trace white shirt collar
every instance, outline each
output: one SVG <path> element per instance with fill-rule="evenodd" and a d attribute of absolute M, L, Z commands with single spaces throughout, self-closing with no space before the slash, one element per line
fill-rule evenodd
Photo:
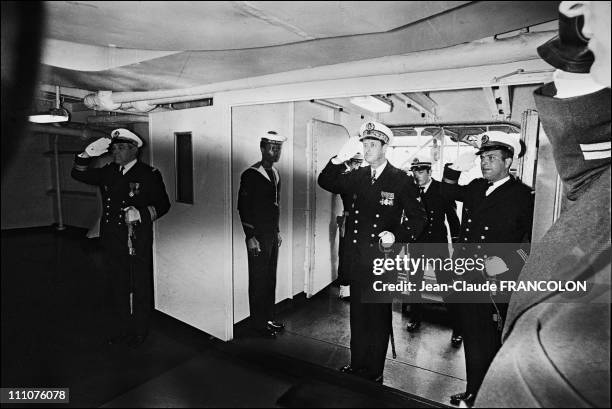
<path fill-rule="evenodd" d="M 510 175 L 506 176 L 506 177 L 495 182 L 488 188 L 486 192 L 486 196 L 487 196 L 493 192 L 493 191 L 506 182 L 510 179 Z"/>
<path fill-rule="evenodd" d="M 138 159 L 133 159 L 133 160 L 124 165 L 123 166 L 123 175 L 124 175 L 136 164 L 137 160 Z"/>
<path fill-rule="evenodd" d="M 370 168 L 372 173 L 372 169 L 375 169 L 376 173 L 375 174 L 375 179 L 378 179 L 379 177 L 382 173 L 386 166 L 387 162 L 386 159 L 383 164 L 376 168 Z"/>
<path fill-rule="evenodd" d="M 271 182 L 271 181 L 265 169 L 261 163 L 262 162 L 259 162 L 259 166 L 255 167 L 252 167 L 255 169 L 267 179 Z M 273 172 L 276 179 L 276 184 L 278 185 L 280 178 L 278 170 L 273 166 L 272 165 L 271 169 Z"/>

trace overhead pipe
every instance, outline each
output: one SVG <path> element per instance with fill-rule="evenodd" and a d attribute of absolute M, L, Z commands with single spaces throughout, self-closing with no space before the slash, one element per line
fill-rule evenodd
<path fill-rule="evenodd" d="M 78 129 L 59 127 L 53 125 L 49 125 L 37 124 L 31 123 L 29 129 L 33 132 L 43 133 L 57 135 L 72 136 L 77 137 L 84 141 L 95 138 L 105 137 L 109 137 L 109 135 L 103 131 L 84 128 L 85 129 Z"/>
<path fill-rule="evenodd" d="M 541 58 L 537 55 L 536 48 L 554 36 L 557 31 L 541 31 L 543 32 L 525 33 L 512 37 L 501 39 L 489 38 L 445 48 L 329 65 L 215 83 L 191 88 L 138 92 L 121 92 L 101 91 L 85 96 L 85 104 L 97 102 L 91 106 L 104 105 L 110 110 L 119 109 L 124 104 L 142 100 L 151 105 L 188 101 L 213 97 L 214 93 L 269 86 L 327 80 L 398 74 L 508 63 Z"/>
<path fill-rule="evenodd" d="M 125 123 L 149 123 L 149 118 L 145 115 L 126 114 L 124 115 L 105 115 L 91 116 L 87 117 L 87 124 L 102 124 Z"/>

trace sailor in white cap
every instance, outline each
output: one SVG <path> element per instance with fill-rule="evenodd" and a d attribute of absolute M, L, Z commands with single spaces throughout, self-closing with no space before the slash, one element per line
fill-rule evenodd
<path fill-rule="evenodd" d="M 264 337 L 275 338 L 277 333 L 284 329 L 284 324 L 274 320 L 276 277 L 278 251 L 282 241 L 279 231 L 280 197 L 281 181 L 279 171 L 272 165 L 280 159 L 282 144 L 288 139 L 273 131 L 269 131 L 260 137 L 261 160 L 242 172 L 238 198 L 238 209 L 245 235 L 248 255 L 250 320 L 252 329 Z"/>
<path fill-rule="evenodd" d="M 90 144 L 83 153 L 76 156 L 71 174 L 74 179 L 100 188 L 103 212 L 100 222 L 100 240 L 105 261 L 104 268 L 112 290 L 114 320 L 108 344 L 125 343 L 135 348 L 143 343 L 148 333 L 150 317 L 153 309 L 152 243 L 153 239 L 152 223 L 169 211 L 170 204 L 162 176 L 158 170 L 138 160 L 138 150 L 144 143 L 134 132 L 121 128 L 111 132 L 111 138 L 102 138 Z M 107 153 L 110 148 L 114 162 L 100 168 L 91 167 L 94 157 Z"/>
<path fill-rule="evenodd" d="M 454 164 L 446 164 L 440 191 L 443 196 L 463 203 L 463 214 L 459 237 L 454 248 L 453 258 L 459 259 L 484 260 L 484 269 L 467 272 L 457 270 L 453 279 L 475 284 L 499 280 L 515 280 L 524 264 L 528 254 L 533 215 L 533 191 L 510 173 L 513 158 L 524 154 L 518 135 L 489 130 L 480 136 L 480 149 L 476 152 L 469 152 L 458 157 Z M 487 292 L 453 293 L 446 298 L 446 302 L 454 302 L 459 315 L 463 339 L 466 365 L 467 383 L 465 392 L 451 396 L 450 403 L 456 405 L 464 402 L 468 407 L 473 404 L 488 367 L 501 345 L 501 333 L 505 320 L 509 294 L 498 291 Z M 469 170 L 473 166 L 476 155 L 480 155 L 483 178 L 474 179 L 467 185 L 457 184 L 461 171 Z"/>
<path fill-rule="evenodd" d="M 425 211 L 417 199 L 418 194 L 416 188 L 406 173 L 390 164 L 384 155 L 392 136 L 391 130 L 383 124 L 369 120 L 361 126 L 359 138 L 351 137 L 337 155 L 333 157 L 319 175 L 318 182 L 321 187 L 330 192 L 355 197 L 347 217 L 344 241 L 345 270 L 351 285 L 350 308 L 351 346 L 351 363 L 342 367 L 341 371 L 381 383 L 387 349 L 391 332 L 391 305 L 386 297 L 380 302 L 366 302 L 365 298 L 372 294 L 374 277 L 372 267 L 374 258 L 386 256 L 377 251 L 380 247 L 388 248 L 394 243 L 414 242 L 424 227 L 426 218 Z M 362 148 L 367 165 L 346 174 L 344 162 L 350 159 Z M 402 225 L 402 215 L 407 218 Z"/>

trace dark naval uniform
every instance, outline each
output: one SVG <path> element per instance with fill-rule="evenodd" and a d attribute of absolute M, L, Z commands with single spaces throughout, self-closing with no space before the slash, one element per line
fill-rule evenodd
<path fill-rule="evenodd" d="M 346 273 L 347 266 L 350 265 L 350 261 L 345 260 L 346 256 L 344 251 L 345 243 L 344 238 L 346 234 L 346 229 L 348 225 L 348 219 L 352 209 L 354 210 L 356 195 L 355 193 L 351 194 L 342 194 L 341 198 L 343 205 L 343 215 L 338 217 L 338 223 L 340 234 L 339 233 L 338 256 L 338 280 L 339 284 L 344 286 L 349 285 L 349 279 L 350 273 Z M 351 257 L 349 253 L 348 257 Z"/>
<path fill-rule="evenodd" d="M 272 321 L 274 314 L 277 260 L 278 256 L 279 207 L 281 183 L 278 171 L 273 167 L 268 172 L 261 165 L 261 161 L 242 172 L 239 191 L 238 204 L 238 210 L 247 241 L 254 236 L 259 243 L 262 252 L 258 255 L 248 254 L 249 286 L 249 301 L 252 326 L 263 329 L 268 321 Z"/>
<path fill-rule="evenodd" d="M 364 377 L 373 380 L 381 378 L 391 329 L 391 305 L 387 303 L 362 303 L 362 289 L 372 281 L 372 256 L 379 243 L 379 234 L 385 230 L 394 234 L 396 243 L 414 242 L 424 227 L 426 218 L 424 209 L 418 201 L 416 188 L 405 172 L 394 167 L 388 162 L 379 177 L 372 183 L 370 165 L 344 174 L 344 164 L 335 165 L 330 161 L 322 171 L 318 178 L 318 184 L 324 189 L 333 193 L 356 195 L 354 205 L 347 216 L 344 242 L 345 270 L 351 285 L 350 310 L 351 342 L 351 367 Z M 407 218 L 402 225 L 402 214 Z"/>
<path fill-rule="evenodd" d="M 438 258 L 449 258 L 448 232 L 449 228 L 451 238 L 458 238 L 460 229 L 460 223 L 457 213 L 455 201 L 443 196 L 440 191 L 440 182 L 433 179 L 426 191 L 420 193 L 420 197 L 427 214 L 427 224 L 417 239 L 417 244 L 412 246 L 411 256 L 415 257 Z M 417 291 L 414 302 L 411 306 L 411 317 L 419 321 L 421 320 L 420 295 Z M 435 269 L 436 283 L 452 283 L 451 273 Z M 451 304 L 449 307 L 451 326 L 455 332 L 459 330 L 458 318 L 453 314 L 454 309 Z M 421 268 L 412 278 L 420 289 L 424 273 Z M 445 223 L 445 218 L 448 222 L 448 230 Z"/>
<path fill-rule="evenodd" d="M 446 165 L 444 172 L 444 181 L 453 183 L 440 183 L 440 192 L 447 198 L 463 202 L 464 210 L 459 237 L 454 249 L 453 258 L 483 258 L 496 256 L 501 258 L 508 267 L 508 271 L 495 277 L 498 280 L 515 280 L 526 260 L 532 226 L 533 210 L 533 193 L 531 189 L 512 176 L 487 196 L 486 192 L 490 184 L 485 178 L 476 179 L 464 186 L 456 184 L 461 173 L 451 169 Z M 476 395 L 490 363 L 501 346 L 501 330 L 507 309 L 507 302 L 492 302 L 497 296 L 488 293 L 474 294 L 476 293 L 451 294 L 450 300 L 461 302 L 454 306 L 459 312 L 462 333 L 464 340 L 467 380 L 467 392 Z M 483 272 L 471 271 L 459 277 L 467 282 L 474 283 L 484 282 Z"/>
<path fill-rule="evenodd" d="M 170 203 L 161 174 L 157 169 L 138 161 L 124 175 L 119 169 L 119 165 L 112 163 L 100 168 L 87 167 L 93 158 L 83 158 L 76 156 L 71 174 L 74 179 L 92 185 L 98 185 L 101 191 L 103 211 L 100 223 L 100 238 L 104 259 L 105 270 L 111 282 L 116 318 L 116 335 L 147 335 L 150 316 L 153 309 L 153 259 L 152 252 L 153 234 L 152 223 L 167 213 L 170 207 Z M 128 229 L 124 219 L 124 208 L 134 206 L 140 213 L 141 221 L 134 224 L 134 239 L 132 243 L 136 253 L 130 257 L 128 247 Z M 133 308 L 130 312 L 130 293 L 133 289 Z M 130 283 L 130 275 L 134 277 Z"/>

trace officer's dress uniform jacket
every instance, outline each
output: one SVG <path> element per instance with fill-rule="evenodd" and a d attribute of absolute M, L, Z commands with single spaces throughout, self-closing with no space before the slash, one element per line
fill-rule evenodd
<path fill-rule="evenodd" d="M 145 335 L 148 329 L 148 322 L 153 306 L 153 261 L 152 252 L 153 234 L 152 223 L 169 211 L 170 203 L 161 174 L 157 169 L 138 161 L 124 175 L 117 164 L 112 163 L 100 168 L 92 168 L 88 166 L 94 158 L 84 158 L 76 156 L 71 174 L 74 179 L 92 185 L 99 186 L 102 200 L 102 213 L 100 223 L 100 240 L 104 252 L 106 269 L 112 282 L 111 286 L 118 320 L 119 332 L 124 333 L 128 332 L 137 335 Z M 136 255 L 128 256 L 128 228 L 125 222 L 123 209 L 133 205 L 140 213 L 141 221 L 135 224 L 132 243 Z M 132 286 L 134 291 L 133 315 L 130 315 L 129 302 L 129 294 Z M 134 283 L 130 283 L 130 267 L 132 270 Z"/>
<path fill-rule="evenodd" d="M 362 258 L 374 254 L 379 242 L 379 234 L 385 230 L 394 233 L 396 243 L 407 243 L 414 242 L 425 226 L 426 220 L 425 210 L 418 200 L 418 191 L 406 173 L 388 163 L 381 174 L 372 185 L 371 180 L 371 166 L 365 166 L 344 174 L 344 164 L 336 165 L 330 161 L 322 171 L 318 178 L 319 185 L 324 189 L 333 193 L 356 195 L 347 216 L 344 245 L 346 254 L 352 254 L 351 258 L 356 265 L 350 269 L 350 279 L 356 281 L 370 280 L 372 273 L 372 260 Z M 406 220 L 401 223 L 403 214 Z"/>
<path fill-rule="evenodd" d="M 278 250 L 279 216 L 280 212 L 279 208 L 281 185 L 280 175 L 274 166 L 270 170 L 272 178 L 259 162 L 242 172 L 238 198 L 238 210 L 247 241 L 254 236 L 259 243 L 262 253 L 256 256 L 248 254 L 249 282 L 249 296 L 251 319 L 253 326 L 260 329 L 264 327 L 267 321 L 273 320 L 275 300 L 276 277 Z"/>
<path fill-rule="evenodd" d="M 348 222 L 349 216 L 355 205 L 356 193 L 350 194 L 346 193 L 341 195 L 341 199 L 343 204 L 343 212 L 342 216 L 338 217 L 338 225 L 340 233 L 339 235 L 338 254 L 338 282 L 342 285 L 348 285 L 350 274 L 345 271 L 350 267 L 350 254 L 347 261 L 344 250 L 345 242 L 344 238 L 346 234 L 346 229 L 349 223 Z"/>
<path fill-rule="evenodd" d="M 444 171 L 444 182 L 440 184 L 440 191 L 444 197 L 454 200 L 463 202 L 463 217 L 457 242 L 454 247 L 454 257 L 466 257 L 477 258 L 497 256 L 501 258 L 509 268 L 508 272 L 498 275 L 498 279 L 508 280 L 515 279 L 523 266 L 528 254 L 533 216 L 533 190 L 511 175 L 508 181 L 499 186 L 487 196 L 486 192 L 490 185 L 486 179 L 481 178 L 471 181 L 468 185 L 462 186 L 457 184 L 461 172 L 450 169 L 447 164 Z M 460 278 L 471 281 L 479 281 L 484 279 L 481 273 L 475 274 L 465 274 Z M 505 246 L 494 245 L 488 247 L 487 244 L 501 244 L 509 244 Z"/>
<path fill-rule="evenodd" d="M 384 231 L 393 232 L 397 243 L 414 242 L 423 229 L 426 219 L 425 212 L 418 200 L 416 188 L 406 173 L 387 163 L 384 169 L 373 184 L 371 180 L 371 166 L 362 167 L 344 174 L 344 164 L 336 165 L 330 161 L 322 171 L 318 178 L 319 185 L 324 189 L 333 193 L 357 195 L 347 217 L 344 241 L 344 254 L 349 266 L 345 271 L 350 275 L 351 294 L 350 307 L 351 347 L 351 366 L 362 376 L 368 379 L 376 379 L 382 376 L 391 326 L 391 305 L 387 303 L 362 303 L 362 290 L 372 282 L 373 258 L 383 256 L 377 250 L 379 243 L 379 234 Z M 407 218 L 402 225 L 403 214 Z"/>
<path fill-rule="evenodd" d="M 508 267 L 508 271 L 496 276 L 496 280 L 516 280 L 528 254 L 533 215 L 533 191 L 513 176 L 486 196 L 486 192 L 490 185 L 485 178 L 476 179 L 464 186 L 457 184 L 460 172 L 451 169 L 446 165 L 440 191 L 447 198 L 463 202 L 464 210 L 459 237 L 454 249 L 453 258 L 484 258 L 496 256 L 501 258 Z M 489 365 L 501 345 L 501 330 L 507 309 L 507 295 L 486 293 L 465 292 L 453 294 L 445 300 L 461 302 L 453 306 L 458 310 L 464 341 L 467 378 L 467 392 L 476 394 Z M 473 284 L 485 282 L 484 272 L 475 270 L 471 272 L 466 272 L 457 278 Z"/>
<path fill-rule="evenodd" d="M 551 142 L 556 166 L 564 183 L 568 200 L 557 220 L 543 237 L 534 244 L 530 256 L 519 277 L 520 281 L 586 281 L 590 291 L 577 293 L 554 291 L 514 292 L 512 296 L 503 335 L 504 343 L 489 369 L 476 402 L 481 407 L 610 407 L 610 279 L 611 275 L 610 218 L 611 169 L 610 152 L 611 97 L 609 87 L 591 94 L 563 99 L 553 98 L 557 91 L 552 83 L 535 90 L 534 96 L 544 129 Z"/>
<path fill-rule="evenodd" d="M 455 201 L 442 195 L 440 189 L 441 182 L 432 179 L 428 189 L 419 196 L 427 214 L 427 222 L 422 232 L 416 240 L 418 245 L 413 246 L 412 256 L 418 256 L 422 254 L 426 257 L 440 257 L 445 258 L 449 256 L 448 245 L 448 231 L 450 228 L 450 234 L 451 238 L 458 238 L 460 230 L 460 223 L 457 213 Z M 445 218 L 448 222 L 449 229 L 446 228 Z"/>

